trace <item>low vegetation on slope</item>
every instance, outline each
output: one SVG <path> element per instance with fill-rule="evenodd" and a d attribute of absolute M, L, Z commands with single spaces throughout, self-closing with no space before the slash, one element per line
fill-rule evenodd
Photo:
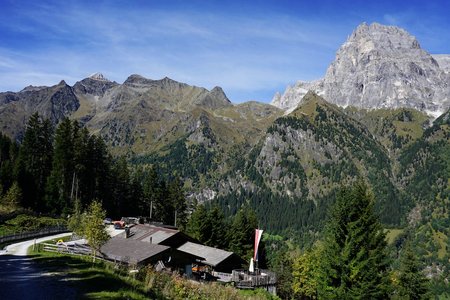
<path fill-rule="evenodd" d="M 127 268 L 103 261 L 94 263 L 88 258 L 37 251 L 31 252 L 34 260 L 44 272 L 51 273 L 55 280 L 60 280 L 66 283 L 68 287 L 75 290 L 76 298 L 89 299 L 176 299 L 182 300 L 197 299 L 250 300 L 279 299 L 261 290 L 249 292 L 243 292 L 232 287 L 214 283 L 201 283 L 188 280 L 176 274 L 157 272 L 150 268 L 142 268 L 139 273 L 129 273 Z"/>

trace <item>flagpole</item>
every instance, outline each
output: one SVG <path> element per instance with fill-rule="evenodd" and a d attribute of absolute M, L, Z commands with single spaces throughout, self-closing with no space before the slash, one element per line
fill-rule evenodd
<path fill-rule="evenodd" d="M 255 229 L 255 234 L 254 251 L 254 256 L 253 258 L 255 266 L 255 270 L 257 273 L 258 267 L 258 249 L 260 241 L 262 236 L 263 230 L 257 229 Z"/>

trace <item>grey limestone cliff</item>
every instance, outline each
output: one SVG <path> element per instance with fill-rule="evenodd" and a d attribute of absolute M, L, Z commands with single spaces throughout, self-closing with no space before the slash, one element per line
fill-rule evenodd
<path fill-rule="evenodd" d="M 416 38 L 404 30 L 394 26 L 386 26 L 375 23 L 368 25 L 363 23 L 350 35 L 348 39 L 338 50 L 335 59 L 328 68 L 324 78 L 312 83 L 299 82 L 294 86 L 287 89 L 284 95 L 276 95 L 271 104 L 286 109 L 296 107 L 308 89 L 314 90 L 321 95 L 328 101 L 343 107 L 352 106 L 370 109 L 407 107 L 426 112 L 437 117 L 450 106 L 450 81 L 446 56 L 439 56 L 440 64 L 427 52 L 421 48 Z"/>

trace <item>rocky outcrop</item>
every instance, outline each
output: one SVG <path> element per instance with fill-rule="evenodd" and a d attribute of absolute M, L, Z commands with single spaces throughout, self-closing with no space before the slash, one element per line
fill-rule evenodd
<path fill-rule="evenodd" d="M 303 99 L 304 96 L 310 91 L 314 91 L 319 95 L 323 96 L 323 80 L 319 80 L 311 82 L 299 81 L 293 86 L 288 86 L 284 94 L 276 93 L 274 97 L 271 104 L 277 107 L 288 110 L 287 113 L 289 113 L 295 109 L 299 103 L 299 99 Z"/>
<path fill-rule="evenodd" d="M 335 60 L 329 67 L 323 79 L 312 83 L 299 82 L 293 87 L 288 88 L 283 95 L 275 95 L 272 104 L 285 109 L 296 107 L 308 89 L 314 90 L 321 95 L 328 101 L 343 107 L 350 106 L 370 109 L 407 107 L 426 112 L 437 117 L 450 106 L 450 78 L 443 63 L 443 67 L 428 53 L 421 48 L 416 38 L 401 28 L 381 25 L 376 23 L 369 25 L 362 23 L 351 35 L 338 51 Z"/>
<path fill-rule="evenodd" d="M 216 86 L 212 90 L 202 97 L 201 97 L 195 101 L 195 104 L 201 106 L 206 107 L 211 109 L 215 109 L 232 105 L 230 100 L 227 97 L 222 89 L 222 88 Z"/>
<path fill-rule="evenodd" d="M 106 91 L 113 87 L 119 85 L 115 82 L 107 80 L 101 73 L 96 73 L 80 81 L 76 82 L 73 88 L 76 94 L 81 95 L 86 95 L 86 94 L 99 97 L 104 95 Z"/>
<path fill-rule="evenodd" d="M 26 123 L 28 119 L 33 113 L 38 112 L 43 118 L 47 118 L 51 120 L 53 124 L 57 124 L 62 119 L 71 115 L 79 106 L 79 102 L 72 88 L 64 80 L 52 87 L 36 87 L 30 86 L 17 93 L 8 92 L 4 93 L 0 93 L 0 127 L 3 132 L 15 138 L 19 138 L 23 132 Z"/>
<path fill-rule="evenodd" d="M 431 56 L 438 62 L 438 63 L 440 67 L 444 72 L 449 73 L 450 73 L 450 54 L 435 54 Z"/>

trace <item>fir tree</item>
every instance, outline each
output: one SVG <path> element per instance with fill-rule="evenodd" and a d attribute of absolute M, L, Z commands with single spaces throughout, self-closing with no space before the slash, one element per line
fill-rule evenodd
<path fill-rule="evenodd" d="M 148 215 L 149 211 L 146 206 L 144 202 L 144 195 L 143 188 L 141 183 L 142 179 L 142 169 L 138 167 L 134 166 L 135 167 L 131 169 L 130 174 L 130 197 L 135 200 L 132 202 L 136 204 L 137 215 L 144 216 Z"/>
<path fill-rule="evenodd" d="M 112 215 L 116 215 L 129 216 L 135 214 L 137 211 L 138 204 L 137 203 L 137 199 L 131 198 L 130 183 L 130 175 L 127 163 L 125 157 L 121 157 L 113 163 L 111 171 L 112 173 L 112 180 L 113 184 L 111 192 L 112 192 L 112 200 L 114 207 L 115 211 Z"/>
<path fill-rule="evenodd" d="M 162 187 L 159 180 L 157 173 L 154 167 L 152 167 L 144 174 L 143 189 L 143 193 L 144 205 L 147 209 L 147 213 L 143 215 L 149 215 L 151 219 L 155 218 L 155 209 L 158 205 L 156 204 L 161 201 L 162 195 Z"/>
<path fill-rule="evenodd" d="M 216 206 L 209 210 L 206 209 L 204 205 L 200 204 L 196 208 L 192 214 L 187 225 L 187 232 L 197 239 L 201 242 L 208 246 L 219 248 L 223 249 L 228 247 L 227 234 L 226 228 L 228 227 L 225 221 L 225 218 L 221 210 Z"/>
<path fill-rule="evenodd" d="M 110 201 L 109 200 L 113 197 L 112 193 L 114 181 L 111 177 L 112 175 L 112 168 L 111 164 L 112 158 L 108 151 L 107 146 L 104 140 L 99 136 L 92 136 L 89 143 L 90 150 L 88 155 L 90 163 L 93 167 L 91 180 L 93 197 L 99 199 L 105 206 L 106 211 L 114 211 L 113 207 L 109 205 Z"/>
<path fill-rule="evenodd" d="M 240 209 L 234 218 L 229 233 L 229 248 L 230 250 L 246 260 L 249 261 L 253 254 L 254 240 L 255 230 L 258 226 L 258 221 L 255 212 L 247 206 Z"/>
<path fill-rule="evenodd" d="M 17 145 L 13 142 L 12 142 L 10 138 L 0 133 L 0 196 L 2 191 L 4 193 L 10 188 L 13 183 L 15 179 L 13 169 L 14 171 L 14 164 L 16 163 L 17 151 Z"/>
<path fill-rule="evenodd" d="M 16 173 L 19 184 L 24 192 L 24 206 L 42 210 L 43 198 L 44 198 L 46 181 L 51 171 L 51 167 L 53 150 L 52 140 L 53 134 L 53 127 L 49 120 L 42 120 L 37 112 L 30 117 L 27 124 L 22 144 L 20 148 L 18 160 L 16 167 Z"/>
<path fill-rule="evenodd" d="M 169 183 L 167 191 L 167 197 L 163 204 L 163 214 L 166 224 L 171 224 L 173 219 L 173 224 L 181 228 L 185 227 L 187 220 L 187 205 L 183 190 L 181 181 L 177 178 Z"/>
<path fill-rule="evenodd" d="M 387 299 L 389 294 L 389 279 L 385 235 L 378 219 L 374 212 L 374 198 L 372 194 L 364 183 L 359 182 L 353 186 L 351 190 L 343 190 L 339 196 L 332 210 L 325 235 L 324 251 L 321 257 L 322 265 L 322 272 L 318 290 L 320 298 L 331 299 Z"/>
<path fill-rule="evenodd" d="M 400 267 L 398 279 L 398 294 L 401 299 L 414 300 L 427 299 L 429 298 L 428 291 L 428 281 L 424 274 L 422 273 L 417 259 L 415 254 L 412 249 L 411 243 L 407 242 L 401 256 Z"/>
<path fill-rule="evenodd" d="M 52 171 L 47 182 L 47 205 L 55 212 L 69 212 L 74 203 L 70 202 L 73 198 L 73 190 L 76 177 L 75 171 L 74 154 L 74 140 L 73 135 L 74 131 L 70 120 L 65 118 L 56 130 L 55 139 L 53 163 L 52 164 Z"/>
<path fill-rule="evenodd" d="M 95 180 L 92 170 L 94 167 L 90 160 L 90 138 L 88 130 L 85 128 L 79 129 L 77 123 L 73 124 L 74 131 L 73 135 L 74 165 L 74 172 L 72 180 L 73 185 L 71 189 L 71 199 L 79 199 L 83 204 L 87 205 L 88 201 L 94 197 L 94 196 L 90 182 Z"/>
<path fill-rule="evenodd" d="M 207 215 L 207 224 L 204 224 L 203 225 L 203 232 L 208 231 L 209 235 L 205 241 L 205 244 L 209 246 L 224 249 L 222 248 L 227 248 L 228 244 L 227 237 L 227 232 L 226 228 L 228 227 L 225 221 L 224 213 L 216 206 L 210 210 Z M 204 228 L 205 225 L 209 228 Z"/>
<path fill-rule="evenodd" d="M 189 235 L 203 243 L 205 243 L 210 235 L 210 228 L 208 220 L 208 213 L 204 205 L 200 204 L 195 209 L 190 216 L 189 220 L 187 224 L 186 231 Z"/>
<path fill-rule="evenodd" d="M 276 254 L 276 258 L 271 262 L 271 268 L 277 275 L 277 295 L 282 299 L 293 299 L 293 263 L 292 259 L 291 254 L 286 248 Z"/>

